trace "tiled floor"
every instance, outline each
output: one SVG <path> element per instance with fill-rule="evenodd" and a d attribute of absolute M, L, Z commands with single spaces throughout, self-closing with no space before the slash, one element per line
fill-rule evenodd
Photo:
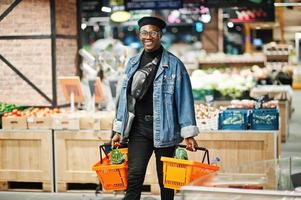
<path fill-rule="evenodd" d="M 93 193 L 51 193 L 31 192 L 0 192 L 0 200 L 121 200 L 123 196 L 124 195 L 118 194 L 117 195 L 111 194 L 98 194 L 97 196 Z M 160 200 L 160 196 L 150 195 L 142 195 L 141 200 Z M 180 195 L 176 195 L 175 200 L 179 200 L 181 199 Z"/>
<path fill-rule="evenodd" d="M 122 199 L 123 194 L 100 194 L 96 196 L 94 193 L 51 193 L 29 192 L 0 192 L 0 200 L 114 200 L 112 199 L 118 200 Z M 294 91 L 293 105 L 294 111 L 290 123 L 289 137 L 286 143 L 283 145 L 281 157 L 285 157 L 294 156 L 301 157 L 301 97 L 301 91 Z M 151 195 L 143 195 L 141 199 L 144 200 L 159 200 L 160 198 L 159 196 Z M 181 196 L 178 194 L 174 200 L 180 200 Z"/>
<path fill-rule="evenodd" d="M 283 157 L 287 157 L 292 156 L 301 157 L 301 90 L 295 90 L 294 92 L 293 103 L 292 101 L 294 111 L 293 112 L 292 117 L 289 123 L 289 136 L 286 142 L 287 143 L 282 144 L 282 152 L 281 156 Z"/>

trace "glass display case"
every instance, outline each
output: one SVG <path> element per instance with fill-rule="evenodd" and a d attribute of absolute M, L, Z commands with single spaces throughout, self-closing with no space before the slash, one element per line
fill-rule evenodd
<path fill-rule="evenodd" d="M 192 200 L 197 199 L 208 200 L 223 199 L 248 200 L 271 199 L 276 200 L 280 199 L 291 200 L 301 200 L 301 158 L 294 157 L 292 158 L 287 158 L 272 160 L 255 162 L 239 166 L 227 171 L 222 171 L 205 176 L 195 180 L 188 185 L 181 188 L 182 200 Z"/>

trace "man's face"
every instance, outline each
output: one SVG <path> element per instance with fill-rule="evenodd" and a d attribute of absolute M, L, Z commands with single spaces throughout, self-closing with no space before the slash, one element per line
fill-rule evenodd
<path fill-rule="evenodd" d="M 139 35 L 140 40 L 143 46 L 145 51 L 150 52 L 154 51 L 160 48 L 161 44 L 161 41 L 160 41 L 162 34 L 159 28 L 153 25 L 145 25 L 140 28 Z"/>

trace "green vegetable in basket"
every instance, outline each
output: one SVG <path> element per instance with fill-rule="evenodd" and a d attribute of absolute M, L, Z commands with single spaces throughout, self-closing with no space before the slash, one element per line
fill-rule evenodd
<path fill-rule="evenodd" d="M 188 157 L 187 152 L 185 148 L 178 147 L 175 152 L 175 154 L 174 158 L 178 159 L 187 160 L 188 160 Z"/>
<path fill-rule="evenodd" d="M 117 148 L 115 149 L 114 149 L 110 152 L 111 160 L 111 164 L 122 164 L 125 160 L 125 155 Z"/>

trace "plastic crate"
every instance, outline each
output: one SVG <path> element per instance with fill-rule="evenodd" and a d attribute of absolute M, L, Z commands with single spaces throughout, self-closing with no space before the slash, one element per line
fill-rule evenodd
<path fill-rule="evenodd" d="M 93 165 L 92 170 L 96 171 L 99 181 L 101 184 L 104 190 L 126 190 L 127 186 L 127 176 L 128 164 L 127 159 L 124 163 L 120 164 L 110 164 L 110 155 L 106 153 L 106 156 L 100 160 L 100 161 Z M 124 148 L 119 150 L 123 153 L 127 153 L 127 148 Z"/>
<path fill-rule="evenodd" d="M 183 160 L 167 157 L 161 157 L 161 161 L 163 161 L 163 181 L 164 187 L 178 190 L 183 186 L 198 178 L 217 171 L 220 169 L 217 165 L 212 165 L 194 161 L 187 160 Z M 209 162 L 209 156 L 207 148 L 202 162 L 204 162 L 204 158 L 207 152 L 208 164 Z M 200 149 L 204 149 L 206 148 L 202 148 Z"/>
<path fill-rule="evenodd" d="M 249 123 L 249 119 L 251 111 L 246 109 L 228 109 L 221 112 L 219 114 L 218 125 L 218 129 L 221 130 L 244 130 L 248 129 Z"/>
<path fill-rule="evenodd" d="M 256 130 L 278 130 L 279 128 L 279 113 L 278 109 L 254 109 L 251 116 L 251 129 Z"/>

